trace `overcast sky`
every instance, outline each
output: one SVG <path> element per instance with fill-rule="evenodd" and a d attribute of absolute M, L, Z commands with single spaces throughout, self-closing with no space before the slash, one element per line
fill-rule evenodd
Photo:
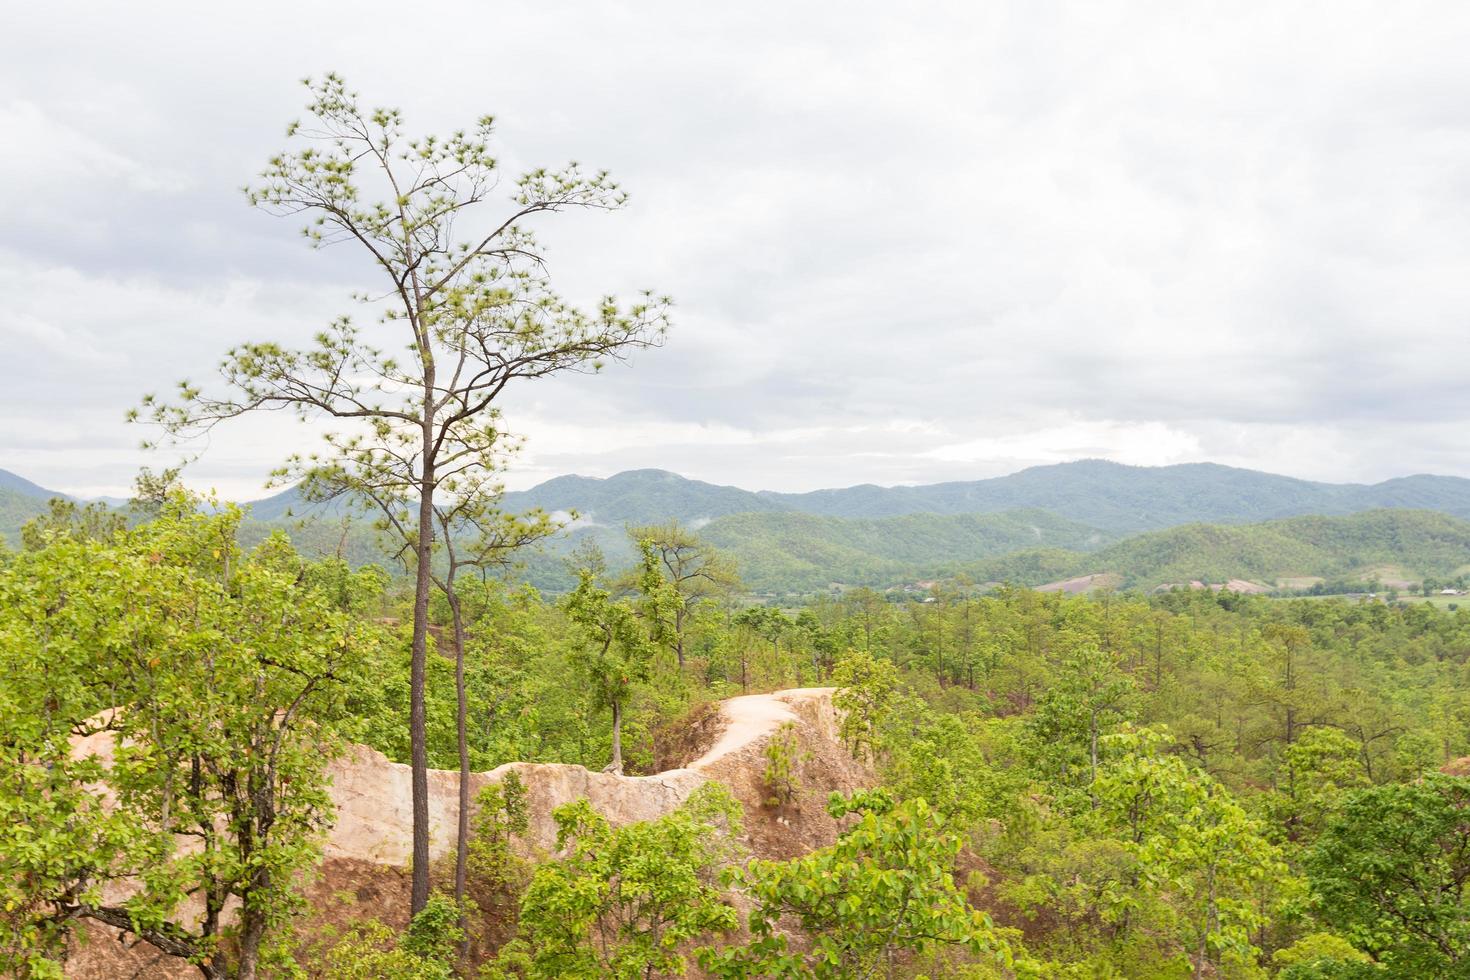
<path fill-rule="evenodd" d="M 560 287 L 578 301 L 649 286 L 675 296 L 678 319 L 666 345 L 604 375 L 532 384 L 507 393 L 505 415 L 529 440 L 510 483 L 654 466 L 717 482 L 780 490 L 977 478 L 1084 456 L 1147 465 L 1209 460 L 1321 479 L 1370 481 L 1422 471 L 1470 475 L 1470 3 L 1397 2 L 765 3 L 434 3 L 72 4 L 7 2 L 0 62 L 0 465 L 57 490 L 121 494 L 146 456 L 124 410 L 182 377 L 206 382 L 225 347 L 242 339 L 300 340 L 351 305 L 349 291 L 376 284 L 356 253 L 307 250 L 293 222 L 250 210 L 238 190 L 278 148 L 303 104 L 302 75 L 337 69 L 369 103 L 400 106 L 410 130 L 445 131 L 492 112 L 508 170 L 575 160 L 612 170 L 633 196 L 621 214 L 556 217 L 541 227 Z M 286 451 L 315 444 L 313 430 L 275 416 L 217 429 L 191 480 L 251 499 Z"/>

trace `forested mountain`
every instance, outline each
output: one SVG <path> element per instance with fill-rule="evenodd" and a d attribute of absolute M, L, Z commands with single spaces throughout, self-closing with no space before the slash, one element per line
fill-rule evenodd
<path fill-rule="evenodd" d="M 1215 582 L 1236 578 L 1273 582 L 1282 576 L 1351 576 L 1393 578 L 1395 567 L 1410 578 L 1451 575 L 1470 563 L 1470 523 L 1440 513 L 1384 509 L 1345 517 L 1304 516 L 1247 526 L 1189 525 L 1126 539 L 1090 557 L 1088 562 L 1122 573 L 1128 581 L 1149 585 L 1194 579 Z"/>
<path fill-rule="evenodd" d="M 505 495 L 505 509 L 520 511 L 538 507 L 549 512 L 577 511 L 585 522 L 620 527 L 625 524 L 637 524 L 676 519 L 687 523 L 740 513 L 800 509 L 772 499 L 770 495 L 688 479 L 670 472 L 654 469 L 624 471 L 606 479 L 571 475 L 554 478 L 525 491 L 510 492 Z"/>
<path fill-rule="evenodd" d="M 1113 572 L 1129 586 L 1145 587 L 1196 580 L 1217 583 L 1240 578 L 1271 585 L 1286 577 L 1418 578 L 1450 576 L 1470 564 L 1470 523 L 1437 512 L 1383 509 L 1344 517 L 1305 516 L 1245 525 L 1192 524 L 1111 541 L 1106 533 L 1034 509 L 995 515 L 910 515 L 878 519 L 851 519 L 788 514 L 747 514 L 718 519 L 704 528 L 701 536 L 736 558 L 745 584 L 756 592 L 813 591 L 834 583 L 877 586 L 963 573 L 976 580 L 1035 585 L 1086 574 Z"/>
<path fill-rule="evenodd" d="M 675 518 L 687 523 L 737 513 L 770 511 L 867 518 L 919 514 L 980 514 L 1028 508 L 1047 510 L 1066 519 L 1120 535 L 1196 522 L 1243 523 L 1307 514 L 1340 515 L 1387 507 L 1430 509 L 1470 519 L 1470 479 L 1422 475 L 1399 478 L 1372 485 L 1323 483 L 1205 463 L 1158 467 L 1134 467 L 1098 460 L 1034 467 L 1000 478 L 909 487 L 860 486 L 803 493 L 754 492 L 691 480 L 660 470 L 629 471 L 604 479 L 575 476 L 558 477 L 529 490 L 506 494 L 506 506 L 515 509 L 577 510 L 589 521 L 616 526 Z"/>
<path fill-rule="evenodd" d="M 860 487 L 807 494 L 762 494 L 695 481 L 659 470 L 630 471 L 604 480 L 567 475 L 504 498 L 507 510 L 578 511 L 579 521 L 527 564 L 524 575 L 540 588 L 560 592 L 573 584 L 563 558 L 577 544 L 595 542 L 616 566 L 632 561 L 626 527 L 678 519 L 736 559 L 746 586 L 755 592 L 786 594 L 823 590 L 833 583 L 881 587 L 962 572 L 977 580 L 1034 585 L 1090 573 L 1117 572 L 1130 587 L 1237 578 L 1272 584 L 1285 577 L 1408 578 L 1453 576 L 1470 563 L 1470 525 L 1455 517 L 1470 514 L 1470 480 L 1419 475 L 1370 486 L 1322 484 L 1205 464 L 1150 469 L 1084 461 L 1034 469 L 994 480 L 905 488 Z M 241 535 L 253 542 L 276 528 L 287 530 L 306 554 L 339 554 L 355 564 L 383 560 L 372 531 L 340 503 L 305 504 L 293 488 L 251 504 Z M 15 543 L 20 525 L 43 511 L 54 492 L 0 470 L 0 533 Z M 896 513 L 878 517 L 806 512 L 806 508 L 858 512 L 924 506 L 940 512 Z M 1251 514 L 1313 508 L 1316 514 L 1244 523 Z M 1167 528 L 1132 534 L 1133 525 L 1166 522 Z M 1006 501 L 1024 505 L 993 509 Z"/>
<path fill-rule="evenodd" d="M 54 497 L 66 497 L 67 495 L 48 490 L 7 470 L 0 469 L 0 542 L 18 540 L 19 530 L 22 525 L 46 510 L 48 500 Z"/>
<path fill-rule="evenodd" d="M 38 498 L 43 501 L 56 496 L 64 497 L 68 495 L 46 489 L 16 474 L 0 468 L 0 492 L 7 492 L 30 498 Z"/>
<path fill-rule="evenodd" d="M 976 563 L 965 569 L 975 578 L 1033 585 L 1075 575 L 1108 572 L 1120 574 L 1126 585 L 1141 587 L 1197 581 L 1217 583 L 1239 578 L 1271 585 L 1286 577 L 1312 577 L 1392 580 L 1400 575 L 1414 582 L 1425 576 L 1442 577 L 1462 573 L 1470 563 L 1470 522 L 1436 512 L 1384 509 L 1345 517 L 1303 516 L 1249 525 L 1195 524 L 1129 537 L 1089 554 L 1067 555 L 1054 551 L 1013 554 Z"/>
<path fill-rule="evenodd" d="M 1072 552 L 1090 550 L 1112 539 L 1098 530 L 1035 508 L 995 514 L 944 515 L 920 514 L 873 519 L 786 513 L 739 514 L 717 519 L 702 529 L 700 536 L 735 558 L 746 586 L 758 592 L 806 591 L 822 588 L 831 583 L 888 585 L 930 575 L 978 559 L 1038 548 L 1069 549 L 1069 561 L 1076 562 Z"/>

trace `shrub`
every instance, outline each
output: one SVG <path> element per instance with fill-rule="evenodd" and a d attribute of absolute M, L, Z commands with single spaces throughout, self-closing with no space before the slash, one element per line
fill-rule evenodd
<path fill-rule="evenodd" d="M 482 885 L 494 895 L 514 900 L 524 886 L 527 876 L 527 863 L 512 851 L 512 838 L 524 835 L 528 828 L 527 791 L 518 773 L 511 769 L 499 782 L 485 786 L 476 798 L 477 811 L 472 823 L 472 834 L 468 844 L 468 867 L 477 884 Z"/>
<path fill-rule="evenodd" d="M 790 804 L 797 796 L 801 787 L 796 768 L 810 756 L 799 748 L 795 734 L 796 724 L 788 722 L 780 727 L 767 743 L 763 751 L 766 763 L 761 779 L 767 793 L 765 802 L 768 807 L 779 807 Z"/>

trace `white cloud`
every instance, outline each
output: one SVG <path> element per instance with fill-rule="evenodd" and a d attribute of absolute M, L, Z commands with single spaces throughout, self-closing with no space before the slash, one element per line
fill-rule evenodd
<path fill-rule="evenodd" d="M 1032 431 L 1017 432 L 943 445 L 918 455 L 949 463 L 983 462 L 995 459 L 1024 459 L 1044 463 L 1064 462 L 1081 458 L 1106 458 L 1130 465 L 1160 466 L 1195 460 L 1199 455 L 1201 447 L 1196 437 L 1158 422 L 1132 423 L 1096 420 L 1075 422 Z"/>
<path fill-rule="evenodd" d="M 1470 83 L 1470 6 L 1445 0 L 1398 4 L 1281 2 L 849 5 L 839 16 L 823 5 L 567 4 L 497 8 L 451 3 L 444 20 L 402 21 L 387 4 L 361 4 L 348 24 L 333 10 L 266 0 L 238 19 L 180 1 L 141 9 L 60 2 L 17 9 L 0 41 L 0 129 L 8 134 L 0 171 L 0 287 L 4 292 L 0 464 L 48 484 L 120 490 L 140 460 L 116 417 L 141 394 L 183 376 L 204 377 L 231 340 L 309 336 L 372 276 L 348 249 L 312 255 L 294 237 L 295 226 L 249 211 L 237 194 L 300 109 L 299 75 L 337 67 L 373 102 L 401 105 L 411 127 L 447 129 L 496 111 L 510 168 L 575 158 L 612 169 L 634 195 L 629 212 L 561 220 L 547 228 L 556 275 L 574 299 L 653 284 L 679 300 L 670 344 L 600 378 L 563 379 L 510 394 L 506 416 L 530 441 L 510 482 L 657 465 L 707 479 L 775 489 L 970 478 L 1083 454 L 1143 463 L 1208 459 L 1332 479 L 1373 479 L 1418 469 L 1470 474 L 1470 396 L 1460 357 L 1470 308 Z M 218 431 L 198 475 L 244 494 L 286 450 L 312 444 L 310 429 L 267 420 Z"/>

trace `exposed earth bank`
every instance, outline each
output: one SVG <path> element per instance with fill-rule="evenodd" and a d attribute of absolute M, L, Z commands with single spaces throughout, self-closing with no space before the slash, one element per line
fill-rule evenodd
<path fill-rule="evenodd" d="M 873 774 L 840 745 L 831 688 L 801 688 L 734 698 L 720 703 L 718 723 L 706 726 L 697 756 L 678 768 L 647 776 L 622 776 L 564 764 L 511 763 L 471 777 L 471 796 L 514 770 L 526 787 L 531 826 L 522 844 L 527 856 L 547 856 L 555 846 L 556 827 L 550 813 L 558 806 L 584 797 L 614 825 L 658 818 L 680 805 L 696 788 L 711 780 L 726 784 L 746 812 L 741 842 L 752 857 L 784 859 L 833 843 L 838 826 L 825 810 L 827 795 L 873 785 Z M 412 841 L 410 769 L 371 749 L 357 745 L 329 766 L 338 818 L 325 844 L 321 871 L 306 893 L 312 910 L 301 931 L 306 934 L 354 919 L 376 917 L 397 928 L 406 924 L 409 888 L 408 868 Z M 199 971 L 142 943 L 129 945 L 116 931 L 90 924 L 88 940 L 75 946 L 66 973 L 79 980 L 196 978 Z M 429 771 L 431 849 L 440 881 L 452 876 L 459 779 L 453 771 Z M 799 791 L 789 805 L 770 807 L 762 780 L 766 744 L 787 725 L 796 750 Z M 81 751 L 111 756 L 104 735 L 79 745 Z"/>

